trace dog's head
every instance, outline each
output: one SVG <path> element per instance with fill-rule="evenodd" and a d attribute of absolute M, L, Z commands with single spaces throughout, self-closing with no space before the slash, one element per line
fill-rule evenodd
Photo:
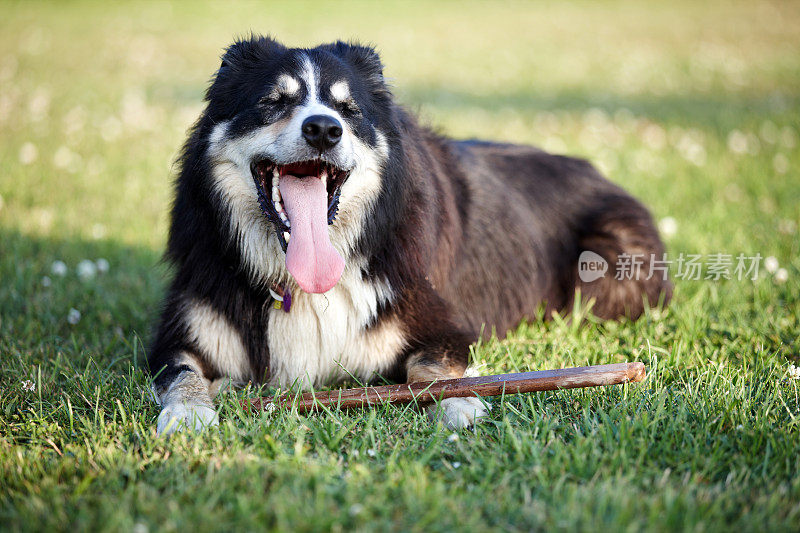
<path fill-rule="evenodd" d="M 358 238 L 363 221 L 381 188 L 381 172 L 389 151 L 384 132 L 391 118 L 391 96 L 383 80 L 381 60 L 372 48 L 339 42 L 310 49 L 287 48 L 268 38 L 257 37 L 237 42 L 228 48 L 207 95 L 208 106 L 200 123 L 200 135 L 206 143 L 214 190 L 220 195 L 231 216 L 231 230 L 249 267 L 263 278 L 280 277 L 284 266 L 305 292 L 324 293 L 337 283 Z"/>

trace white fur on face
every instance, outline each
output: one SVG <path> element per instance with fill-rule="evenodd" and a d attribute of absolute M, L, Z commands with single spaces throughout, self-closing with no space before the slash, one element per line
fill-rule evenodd
<path fill-rule="evenodd" d="M 318 101 L 318 89 L 317 80 L 319 76 L 317 67 L 313 64 L 308 56 L 303 57 L 303 73 L 301 74 L 301 78 L 305 84 L 307 91 L 307 103 L 312 104 Z"/>
<path fill-rule="evenodd" d="M 271 157 L 268 151 L 280 142 L 281 130 L 294 128 L 298 131 L 302 122 L 292 118 L 288 127 L 283 120 L 258 129 L 246 135 L 231 139 L 228 135 L 229 122 L 223 122 L 215 126 L 209 138 L 208 153 L 210 157 L 215 188 L 229 211 L 231 229 L 253 280 L 259 283 L 268 284 L 274 281 L 283 283 L 290 278 L 285 268 L 285 256 L 279 244 L 272 224 L 266 220 L 259 206 L 257 192 L 251 173 L 250 164 L 255 156 Z M 348 262 L 362 230 L 365 218 L 370 216 L 372 207 L 380 191 L 382 170 L 390 152 L 384 134 L 377 132 L 378 143 L 374 149 L 349 132 L 353 170 L 342 188 L 337 219 L 329 228 L 331 243 Z"/>
<path fill-rule="evenodd" d="M 350 91 L 348 83 L 345 80 L 341 80 L 334 83 L 330 86 L 330 92 L 331 96 L 334 100 L 338 102 L 342 102 L 347 101 L 350 97 Z"/>
<path fill-rule="evenodd" d="M 317 68 L 308 57 L 304 57 L 303 68 L 300 77 L 300 81 L 306 88 L 306 97 L 303 103 L 295 108 L 289 121 L 279 134 L 273 149 L 276 153 L 276 157 L 269 157 L 274 161 L 280 163 L 311 159 L 317 156 L 316 151 L 309 147 L 301 132 L 303 123 L 309 116 L 320 115 L 330 116 L 342 125 L 343 132 L 339 143 L 330 151 L 330 155 L 341 168 L 350 169 L 354 164 L 354 136 L 346 122 L 337 111 L 329 107 L 320 100 L 320 90 L 318 84 L 319 77 Z"/>
<path fill-rule="evenodd" d="M 300 85 L 299 81 L 295 78 L 287 74 L 282 74 L 278 79 L 276 85 L 279 90 L 281 94 L 285 94 L 289 96 L 293 96 L 297 94 L 300 89 Z"/>

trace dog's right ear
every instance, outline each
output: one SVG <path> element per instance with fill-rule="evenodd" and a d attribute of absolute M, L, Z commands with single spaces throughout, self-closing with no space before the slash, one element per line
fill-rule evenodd
<path fill-rule="evenodd" d="M 245 73 L 253 67 L 278 56 L 287 49 L 281 44 L 270 37 L 252 35 L 248 38 L 238 38 L 234 43 L 227 47 L 221 59 L 221 63 L 206 94 L 206 100 L 212 100 L 218 96 L 227 97 L 228 81 L 236 74 Z"/>
<path fill-rule="evenodd" d="M 366 46 L 353 42 L 348 42 L 338 41 L 328 46 L 331 51 L 349 63 L 355 70 L 359 72 L 370 82 L 376 85 L 383 85 L 385 82 L 383 74 L 383 65 L 377 51 L 372 46 Z"/>
<path fill-rule="evenodd" d="M 261 61 L 273 57 L 278 53 L 285 50 L 284 46 L 270 37 L 257 35 L 252 35 L 248 38 L 244 39 L 238 39 L 226 49 L 222 57 L 221 69 L 228 68 L 240 69 L 245 68 L 257 61 Z"/>

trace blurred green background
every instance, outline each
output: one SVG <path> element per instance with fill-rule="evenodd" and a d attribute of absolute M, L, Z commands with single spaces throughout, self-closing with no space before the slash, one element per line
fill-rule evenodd
<path fill-rule="evenodd" d="M 753 244 L 751 230 L 773 227 L 776 216 L 797 217 L 796 168 L 781 163 L 796 153 L 800 6 L 796 3 L 571 3 L 567 4 L 483 3 L 224 3 L 3 3 L 0 113 L 2 225 L 29 235 L 104 239 L 156 249 L 163 243 L 172 163 L 191 123 L 199 114 L 205 84 L 218 65 L 220 52 L 235 36 L 252 32 L 268 33 L 289 45 L 310 46 L 342 37 L 376 45 L 399 100 L 420 113 L 422 120 L 458 137 L 477 137 L 538 144 L 550 149 L 589 157 L 648 203 L 659 216 L 671 215 L 683 222 L 682 231 L 704 230 L 699 242 L 678 241 L 682 245 L 715 248 Z M 732 208 L 741 214 L 755 211 L 757 228 L 736 224 L 727 216 Z M 729 136 L 737 130 L 746 136 L 744 155 L 729 150 Z M 761 167 L 758 180 L 741 178 L 754 165 Z M 707 231 L 724 222 L 728 231 Z M 710 212 L 694 217 L 698 205 Z"/>
<path fill-rule="evenodd" d="M 97 529 L 268 527 L 282 529 L 374 528 L 433 529 L 460 526 L 508 529 L 783 529 L 800 527 L 798 467 L 798 391 L 793 366 L 800 356 L 798 227 L 800 214 L 800 2 L 679 2 L 388 2 L 374 3 L 242 2 L 2 2 L 0 10 L 0 516 L 10 529 L 89 527 Z M 523 325 L 507 339 L 476 346 L 475 359 L 484 373 L 635 360 L 647 362 L 652 380 L 639 389 L 564 392 L 505 401 L 478 434 L 450 441 L 411 410 L 300 418 L 285 412 L 272 421 L 254 420 L 222 401 L 222 428 L 214 435 L 161 442 L 152 433 L 157 409 L 147 398 L 142 350 L 169 272 L 160 264 L 176 158 L 188 128 L 202 111 L 202 94 L 226 44 L 248 32 L 268 33 L 288 45 L 309 46 L 336 39 L 354 39 L 378 48 L 397 99 L 418 114 L 422 122 L 450 135 L 536 144 L 548 150 L 585 157 L 651 207 L 671 253 L 762 255 L 758 280 L 678 281 L 671 309 L 638 322 L 575 327 L 561 322 Z"/>

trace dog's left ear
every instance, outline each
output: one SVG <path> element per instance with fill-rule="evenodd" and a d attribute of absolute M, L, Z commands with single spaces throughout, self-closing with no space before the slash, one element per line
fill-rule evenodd
<path fill-rule="evenodd" d="M 345 60 L 351 65 L 370 82 L 382 87 L 385 83 L 383 75 L 383 65 L 377 52 L 374 48 L 353 43 L 347 43 L 340 41 L 333 44 L 333 53 Z"/>

